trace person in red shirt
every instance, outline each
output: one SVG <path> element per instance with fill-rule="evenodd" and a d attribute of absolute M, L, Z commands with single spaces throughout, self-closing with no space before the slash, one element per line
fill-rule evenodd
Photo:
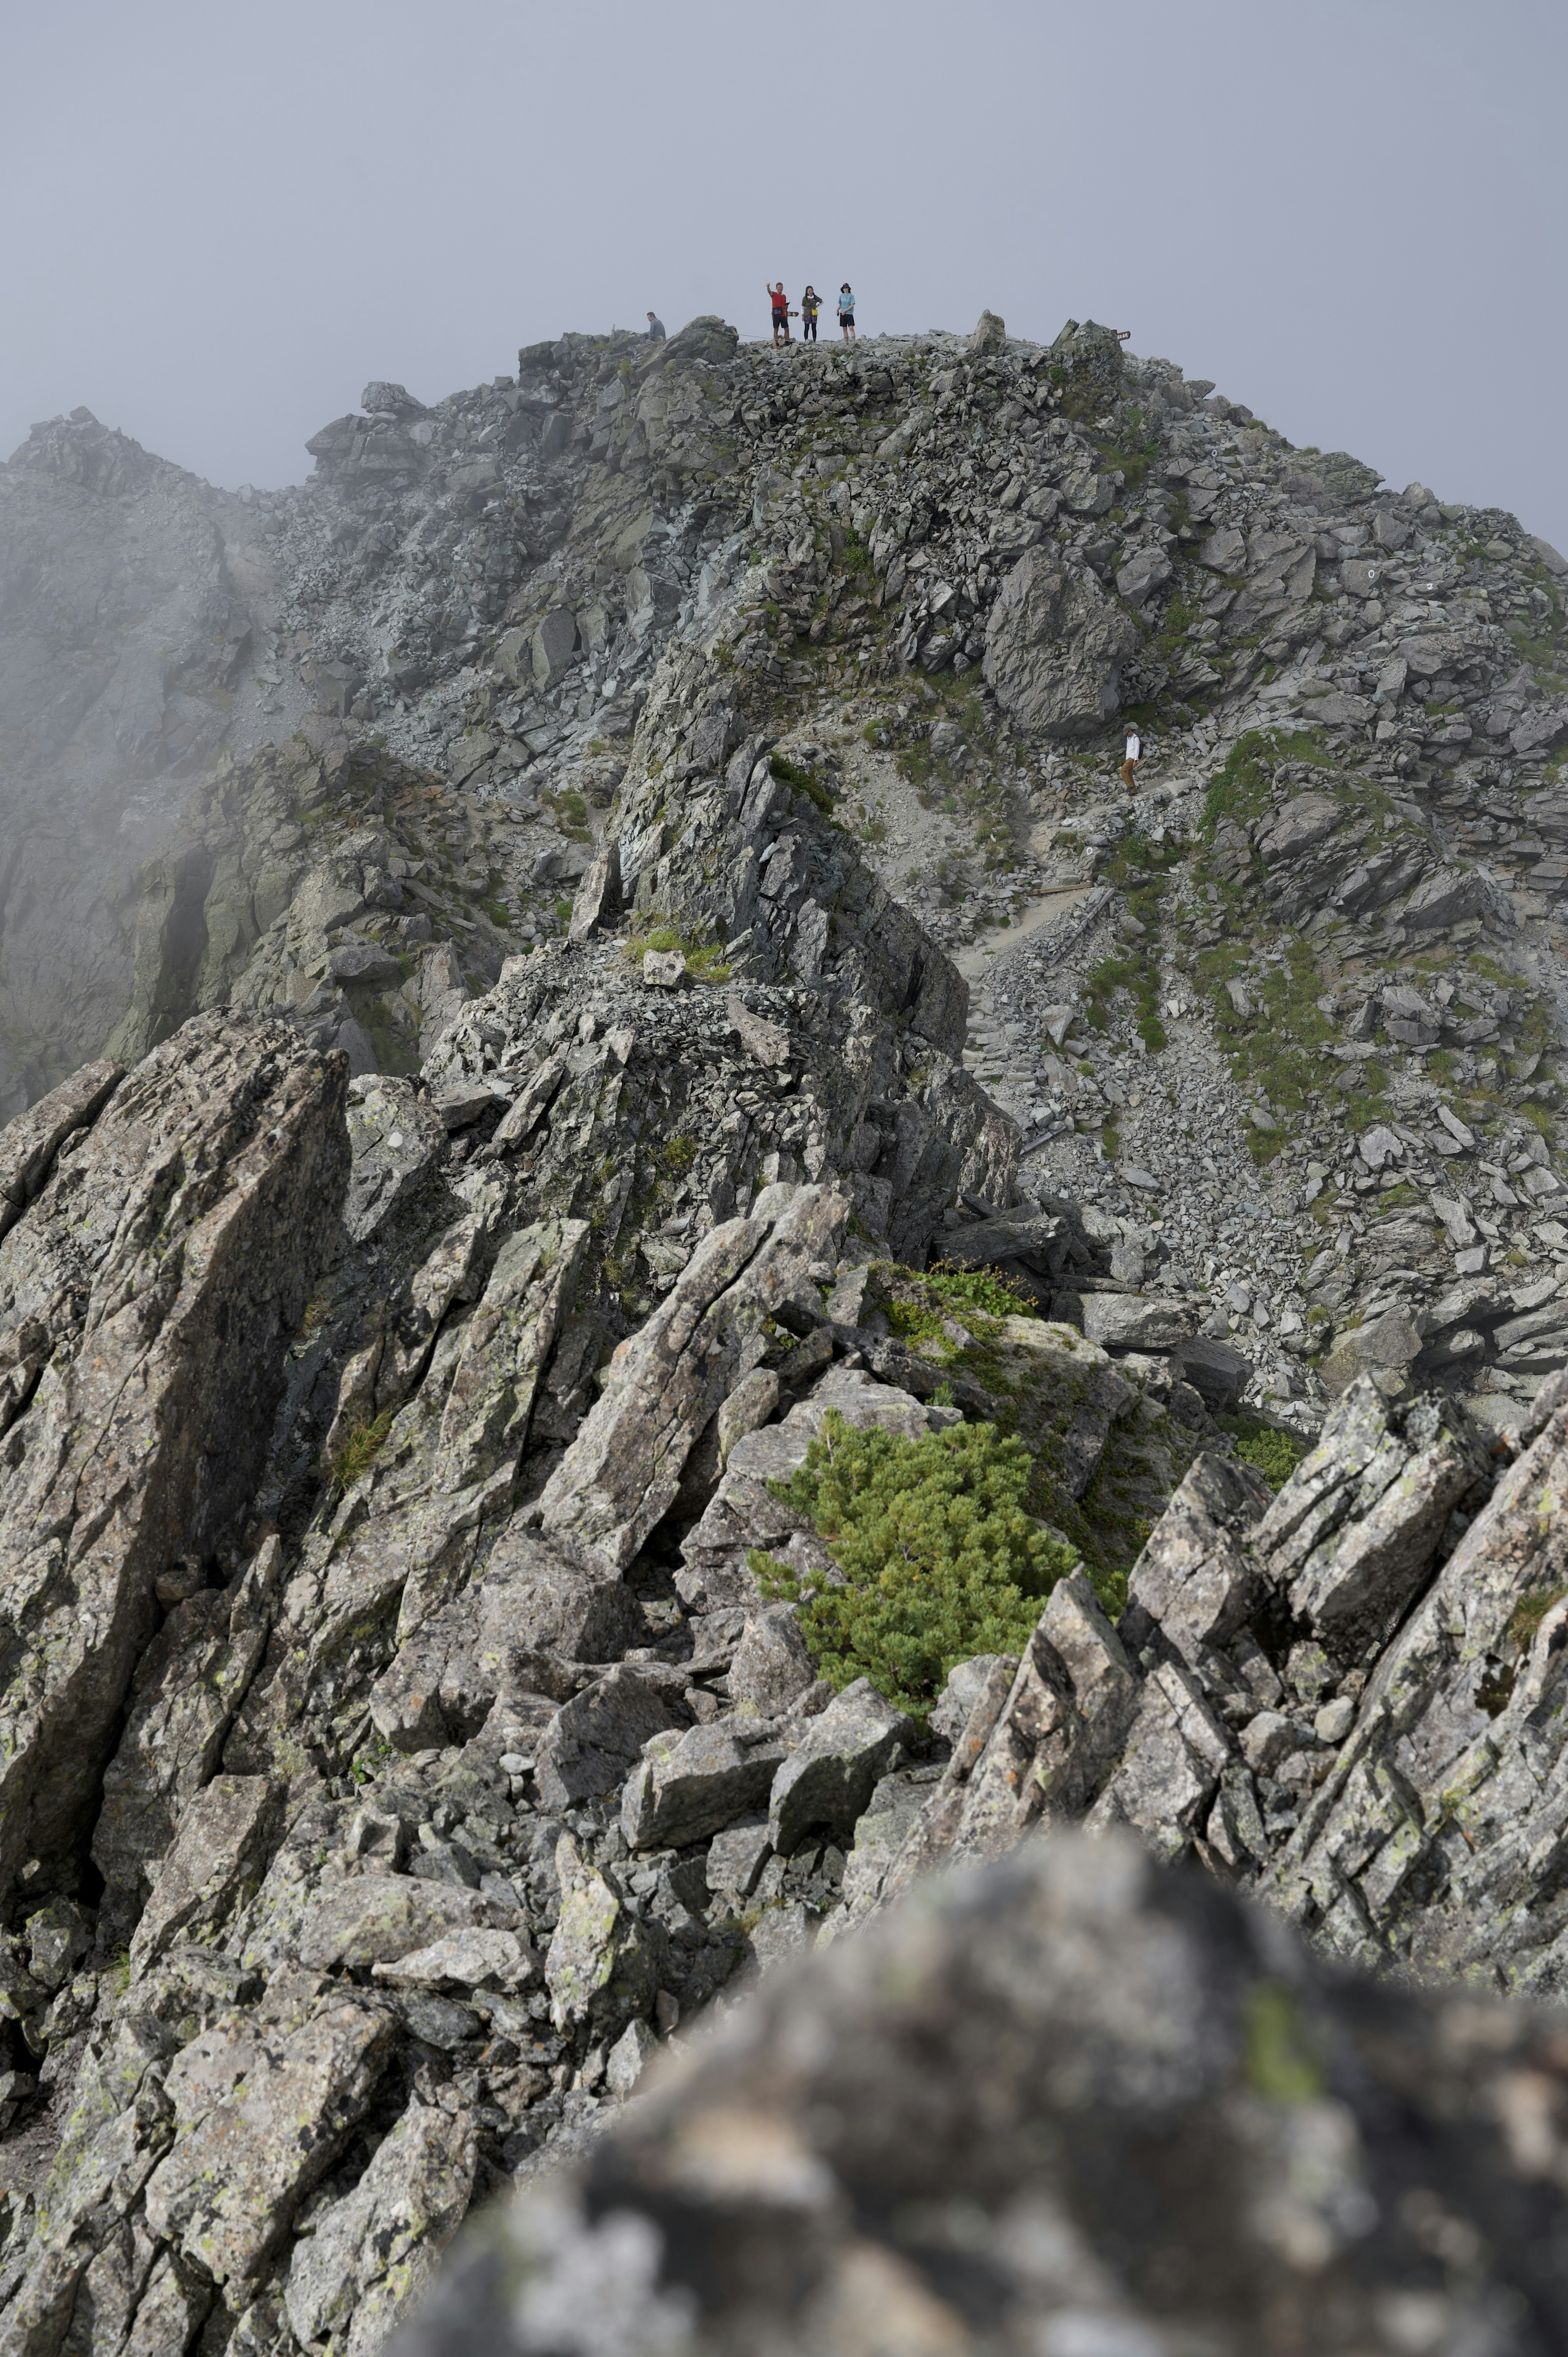
<path fill-rule="evenodd" d="M 787 346 L 790 340 L 789 323 L 790 315 L 782 281 L 768 287 L 772 307 L 773 341 L 776 347 L 782 340 Z"/>

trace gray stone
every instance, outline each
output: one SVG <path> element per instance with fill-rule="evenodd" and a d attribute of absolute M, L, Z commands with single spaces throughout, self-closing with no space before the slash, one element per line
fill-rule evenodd
<path fill-rule="evenodd" d="M 570 1835 L 563 1835 L 557 1848 L 557 1869 L 563 1890 L 561 1911 L 546 1956 L 545 1979 L 557 2028 L 585 2024 L 617 2034 L 626 2020 L 650 2015 L 668 1956 L 668 1935 L 656 1919 L 633 1916 L 608 1875 L 585 1867 Z"/>
<path fill-rule="evenodd" d="M 1391 1410 L 1372 1380 L 1363 1374 L 1346 1391 L 1325 1425 L 1316 1448 L 1302 1461 L 1261 1521 L 1252 1537 L 1256 1556 L 1274 1587 L 1288 1593 L 1292 1612 L 1339 1659 L 1358 1663 L 1369 1649 L 1386 1640 L 1424 1582 L 1448 1516 L 1457 1502 L 1484 1475 L 1484 1461 L 1477 1441 L 1437 1395 Z"/>
<path fill-rule="evenodd" d="M 213 1938 L 258 1888 L 282 1830 L 280 1789 L 266 1778 L 220 1776 L 191 1798 L 182 1815 L 175 1842 L 160 1867 L 130 1946 L 129 1958 L 133 1978 L 146 1974 L 177 1940 Z"/>
<path fill-rule="evenodd" d="M 619 1790 L 650 1738 L 682 1725 L 682 1716 L 656 1683 L 626 1667 L 610 1670 L 567 1703 L 553 1717 L 536 1753 L 536 1787 L 545 1808 L 557 1809 Z"/>
<path fill-rule="evenodd" d="M 768 1859 L 773 1855 L 773 1846 L 767 1815 L 756 1815 L 732 1824 L 716 1833 L 708 1846 L 705 1872 L 708 1889 L 714 1893 L 727 1892 L 742 1900 L 750 1898 Z"/>
<path fill-rule="evenodd" d="M 1023 728 L 1048 737 L 1077 737 L 1097 731 L 1119 706 L 1121 666 L 1137 644 L 1137 630 L 1124 612 L 1105 597 L 1090 574 L 1071 572 L 1042 546 L 1026 551 L 1004 579 L 987 622 L 983 666 L 985 681 L 1009 716 Z"/>
<path fill-rule="evenodd" d="M 787 1749 L 770 1723 L 732 1716 L 714 1724 L 654 1735 L 624 1788 L 620 1824 L 629 1848 L 682 1847 L 709 1837 L 768 1800 Z"/>
<path fill-rule="evenodd" d="M 305 2195 L 328 2169 L 365 2107 L 391 2055 L 393 2028 L 387 2018 L 332 1993 L 292 2032 L 229 2025 L 196 2041 L 173 2064 L 165 2089 L 174 2109 L 174 2145 L 145 2181 L 145 2212 L 148 2226 L 220 2281 L 241 2285 L 259 2269 Z"/>
<path fill-rule="evenodd" d="M 252 1497 L 283 1381 L 283 1354 L 334 1230 L 346 1180 L 341 1066 L 311 1055 L 285 1029 L 202 1017 L 121 1084 L 76 1151 L 56 1169 L 0 1246 L 0 1312 L 10 1323 L 38 1318 L 50 1361 L 27 1411 L 7 1434 L 8 1469 L 0 1500 L 0 1601 L 15 1629 L 8 1695 L 0 1699 L 0 1887 L 27 1858 L 68 1853 L 84 1842 L 98 1810 L 99 1785 L 137 1656 L 154 1632 L 153 1581 L 172 1554 L 204 1553 L 232 1529 Z M 227 1174 L 220 1188 L 181 1184 L 183 1172 L 216 1168 Z M 144 1244 L 147 1221 L 160 1236 L 156 1256 Z"/>
<path fill-rule="evenodd" d="M 324 1889 L 306 1909 L 295 1945 L 301 1964 L 317 1970 L 366 1968 L 383 1962 L 393 1963 L 452 1932 L 509 1927 L 516 1910 L 479 1891 L 400 1875 L 366 1873 Z"/>
<path fill-rule="evenodd" d="M 603 1392 L 542 1494 L 545 1530 L 568 1535 L 617 1570 L 626 1565 L 674 1498 L 688 1453 L 720 1403 L 761 1355 L 762 1323 L 800 1290 L 811 1265 L 835 1243 L 850 1211 L 845 1199 L 825 1189 L 801 1188 L 770 1212 L 726 1222 L 713 1229 L 693 1254 L 660 1308 L 616 1354 Z"/>
<path fill-rule="evenodd" d="M 1133 2355 L 1171 2347 L 1386 2349 L 1497 2345 L 1498 2306 L 1530 2318 L 1555 2313 L 1561 2192 L 1500 2125 L 1526 2072 L 1541 2070 L 1549 2050 L 1541 2017 L 1459 1989 L 1412 1990 L 1326 1969 L 1260 1911 L 1197 1876 L 1164 1873 L 1133 1843 L 1054 1836 L 993 1867 L 950 1878 L 854 1938 L 818 1949 L 758 1996 L 614 2126 L 587 2158 L 490 2222 L 391 2357 L 428 2357 L 466 2345 L 508 2356 L 568 2343 L 625 2350 L 681 2345 L 698 2357 L 763 2346 L 783 2357 L 836 2349 Z M 1428 2190 L 1466 2267 L 1435 2269 L 1400 2210 L 1412 2182 Z M 908 2216 L 936 2201 L 964 2205 L 961 2284 L 949 2243 L 908 2233 Z M 1130 2212 L 1127 2187 L 1149 2182 L 1150 2152 L 1160 2155 L 1159 2201 Z M 1334 2088 L 1305 2203 L 1300 2139 L 1326 2113 Z M 690 2156 L 723 2151 L 725 2167 L 694 2170 Z M 671 2215 L 681 2220 L 680 2267 L 669 2259 Z M 1020 2261 L 1020 2218 L 1030 2222 L 1030 2264 Z"/>
<path fill-rule="evenodd" d="M 1200 1333 L 1185 1339 L 1171 1354 L 1183 1380 L 1194 1387 L 1211 1414 L 1229 1410 L 1239 1403 L 1255 1371 L 1255 1362 L 1230 1344 Z"/>
<path fill-rule="evenodd" d="M 1084 1331 L 1089 1340 L 1109 1350 L 1162 1351 L 1177 1350 L 1192 1338 L 1195 1322 L 1193 1312 L 1185 1303 L 1165 1297 L 1096 1292 L 1083 1297 Z"/>
<path fill-rule="evenodd" d="M 1128 1603 L 1150 1616 L 1189 1665 L 1197 1666 L 1208 1648 L 1223 1645 L 1251 1623 L 1262 1598 L 1262 1577 L 1249 1544 L 1252 1530 L 1272 1502 L 1268 1484 L 1255 1468 L 1206 1453 L 1188 1469 L 1128 1576 Z"/>
<path fill-rule="evenodd" d="M 369 2167 L 351 2192 L 314 2213 L 309 2234 L 295 2244 L 283 2297 L 289 2322 L 301 2345 L 326 2341 L 343 2357 L 376 2357 L 389 2331 L 412 2312 L 469 2204 L 478 2167 L 478 2141 L 472 2115 L 414 2100 L 376 2147 Z"/>
<path fill-rule="evenodd" d="M 820 1716 L 810 1721 L 796 1748 L 776 1770 L 769 1796 L 769 1831 L 776 1851 L 789 1857 L 809 1830 L 822 1826 L 839 1835 L 850 1832 L 879 1777 L 887 1770 L 893 1752 L 914 1735 L 913 1722 L 883 1697 L 864 1676 L 846 1686 Z"/>
<path fill-rule="evenodd" d="M 952 1744 L 957 1742 L 997 1665 L 1009 1657 L 979 1654 L 956 1664 L 950 1673 L 927 1722 L 931 1733 Z M 1016 1670 L 1017 1662 L 1010 1659 L 1009 1680 Z"/>
<path fill-rule="evenodd" d="M 749 1615 L 727 1677 L 732 1704 L 752 1704 L 764 1719 L 781 1716 L 811 1685 L 814 1673 L 792 1606 L 773 1604 Z"/>

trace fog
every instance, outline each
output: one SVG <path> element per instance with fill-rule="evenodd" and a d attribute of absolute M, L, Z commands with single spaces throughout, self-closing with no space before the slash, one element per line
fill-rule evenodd
<path fill-rule="evenodd" d="M 584 10 L 481 0 L 457 9 L 277 0 L 264 11 L 155 3 L 135 10 L 68 4 L 10 17 L 6 35 L 0 451 L 14 448 L 32 421 L 80 404 L 220 484 L 282 485 L 308 472 L 302 442 L 383 374 L 430 398 L 510 368 L 519 340 L 719 311 L 751 336 L 767 330 L 764 280 L 855 285 L 863 329 L 966 327 L 989 305 L 1018 333 L 1049 338 L 1069 314 L 1131 328 L 1133 350 L 1171 356 L 1299 441 L 1352 449 L 1399 483 L 1418 476 L 1447 497 L 1501 505 L 1568 544 L 1568 458 L 1556 412 L 1566 329 L 1558 286 L 1564 210 L 1564 12 L 1540 0 L 1335 0 L 1305 9 L 1219 0 L 1090 9 L 1043 1 L 742 9 L 702 0 Z"/>

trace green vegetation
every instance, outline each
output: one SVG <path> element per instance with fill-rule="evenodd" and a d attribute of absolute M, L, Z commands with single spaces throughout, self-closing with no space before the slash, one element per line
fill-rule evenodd
<path fill-rule="evenodd" d="M 1155 846 L 1134 835 L 1121 845 L 1105 871 L 1109 879 L 1123 890 L 1129 910 L 1143 930 L 1121 953 L 1100 961 L 1087 976 L 1089 999 L 1085 1020 L 1101 1033 L 1109 1028 L 1112 1002 L 1118 991 L 1125 990 L 1133 999 L 1136 1031 L 1151 1052 L 1165 1046 L 1167 1036 L 1158 1009 L 1161 983 L 1159 926 L 1169 869 L 1181 858 L 1180 847 L 1172 842 Z"/>
<path fill-rule="evenodd" d="M 955 1319 L 982 1340 L 993 1337 L 1007 1316 L 1038 1317 L 1038 1304 L 995 1271 L 959 1269 L 947 1263 L 925 1272 L 886 1270 L 902 1280 L 903 1298 L 890 1298 L 886 1308 L 893 1331 L 912 1345 L 946 1341 L 945 1320 Z"/>
<path fill-rule="evenodd" d="M 924 1716 L 954 1664 L 981 1652 L 1022 1652 L 1050 1587 L 1079 1561 L 1074 1550 L 1024 1510 L 1033 1470 L 1025 1445 L 987 1424 L 962 1425 L 908 1440 L 878 1429 L 856 1430 L 831 1410 L 803 1467 L 777 1493 L 809 1515 L 832 1553 L 844 1584 L 830 1587 L 817 1575 L 798 1577 L 786 1565 L 755 1551 L 749 1560 L 766 1595 L 797 1603 L 801 1631 L 821 1674 L 840 1690 L 862 1675 L 903 1709 Z"/>
<path fill-rule="evenodd" d="M 330 1460 L 330 1473 L 333 1489 L 341 1496 L 366 1472 L 379 1453 L 391 1429 L 394 1410 L 387 1409 L 371 1420 L 362 1422 L 353 1427 Z"/>
<path fill-rule="evenodd" d="M 830 818 L 833 815 L 834 801 L 826 785 L 810 770 L 776 752 L 769 757 L 769 769 L 774 778 L 803 793 L 823 815 Z"/>
<path fill-rule="evenodd" d="M 660 1168 L 668 1177 L 676 1178 L 681 1176 L 691 1168 L 696 1157 L 696 1142 L 687 1134 L 677 1133 L 667 1141 L 658 1157 Z"/>
<path fill-rule="evenodd" d="M 1243 2018 L 1243 2075 L 1250 2091 L 1266 2101 L 1293 2107 L 1319 2100 L 1327 2083 L 1324 2066 L 1295 1994 L 1281 1983 L 1261 1979 L 1246 1992 Z"/>
<path fill-rule="evenodd" d="M 1270 763 L 1280 761 L 1309 762 L 1327 769 L 1333 764 L 1316 731 L 1288 732 L 1248 731 L 1236 744 L 1207 791 L 1199 833 L 1204 843 L 1212 843 L 1220 820 L 1230 816 L 1243 824 L 1261 816 L 1267 803 L 1271 777 Z"/>
<path fill-rule="evenodd" d="M 628 963 L 639 964 L 646 952 L 679 952 L 683 957 L 687 973 L 694 981 L 707 985 L 718 985 L 729 981 L 732 971 L 724 944 L 688 940 L 675 927 L 666 924 L 643 931 L 634 931 L 625 942 L 623 953 Z"/>
<path fill-rule="evenodd" d="M 1221 1428 L 1232 1436 L 1236 1456 L 1262 1472 L 1273 1491 L 1279 1491 L 1308 1453 L 1311 1444 L 1294 1434 L 1244 1414 L 1217 1417 Z"/>
<path fill-rule="evenodd" d="M 1516 1607 L 1507 1627 L 1507 1635 L 1523 1652 L 1530 1647 L 1548 1612 L 1568 1594 L 1568 1587 L 1560 1585 L 1526 1595 Z"/>

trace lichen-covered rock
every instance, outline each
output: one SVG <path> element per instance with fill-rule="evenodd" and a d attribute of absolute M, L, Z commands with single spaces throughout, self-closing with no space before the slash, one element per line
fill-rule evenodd
<path fill-rule="evenodd" d="M 653 1737 L 624 1789 L 620 1823 L 630 1849 L 684 1846 L 708 1837 L 768 1800 L 776 1776 L 787 1754 L 780 1732 L 769 1722 L 736 1717 L 720 1723 Z"/>
<path fill-rule="evenodd" d="M 993 608 L 985 633 L 984 678 L 1004 710 L 1023 728 L 1057 737 L 1082 737 L 1100 728 L 1119 708 L 1121 664 L 1138 644 L 1138 630 L 1124 611 L 1103 595 L 1091 573 L 1069 568 L 1053 553 L 1037 546 L 1026 551 L 1004 579 Z"/>
<path fill-rule="evenodd" d="M 896 1749 L 915 1733 L 910 1720 L 862 1677 L 846 1686 L 820 1715 L 810 1720 L 799 1742 L 775 1771 L 769 1794 L 769 1831 L 775 1848 L 788 1855 L 810 1828 L 822 1826 L 838 1835 L 850 1831 Z"/>
<path fill-rule="evenodd" d="M 297 2341 L 307 2346 L 327 2340 L 340 2357 L 375 2357 L 388 2333 L 416 2301 L 467 2208 L 478 2160 L 474 2126 L 468 2115 L 415 2102 L 381 2142 L 366 2171 L 350 2193 L 313 2214 L 310 2233 L 295 2245 L 283 2298 Z"/>
<path fill-rule="evenodd" d="M 333 1231 L 348 1176 L 340 1060 L 311 1055 L 288 1030 L 203 1017 L 124 1082 L 0 1244 L 0 1321 L 39 1324 L 48 1361 L 25 1413 L 11 1427 L 0 1488 L 0 1591 L 9 1629 L 0 1703 L 0 1888 L 28 1857 L 51 1855 L 82 1839 L 98 1810 L 99 1782 L 137 1658 L 154 1632 L 153 1581 L 172 1554 L 209 1556 L 243 1514 L 263 1461 L 271 1416 L 282 1389 L 283 1352 Z"/>
<path fill-rule="evenodd" d="M 762 1354 L 761 1328 L 808 1284 L 810 1267 L 836 1245 L 851 1207 L 830 1189 L 804 1187 L 774 1202 L 760 1197 L 749 1218 L 715 1227 L 694 1254 L 660 1309 L 616 1353 L 604 1391 L 543 1492 L 542 1510 L 545 1531 L 570 1538 L 617 1570 L 626 1564 L 674 1498 L 688 1453 L 725 1395 Z"/>
<path fill-rule="evenodd" d="M 1541 2169 L 1555 2125 L 1526 2146 L 1517 2126 L 1527 2086 L 1541 2117 L 1563 2076 L 1552 2018 L 1463 1993 L 1413 1992 L 1326 1972 L 1274 1922 L 1195 1875 L 1163 1872 L 1131 1841 L 1057 1837 L 929 1887 L 866 1930 L 765 1985 L 747 2007 L 650 2089 L 576 2170 L 526 2193 L 481 2242 L 455 2252 L 446 2277 L 390 2357 L 432 2357 L 466 2341 L 499 2352 L 568 2346 L 796 2352 L 892 2348 L 1026 2357 L 1026 2352 L 1293 2346 L 1338 2356 L 1409 2350 L 1418 2324 L 1430 2347 L 1552 2348 L 1562 2305 L 1561 2190 Z M 1411 2218 L 1440 2219 L 1452 2257 L 1433 2254 Z"/>
<path fill-rule="evenodd" d="M 669 1941 L 661 1923 L 632 1915 L 618 1889 L 605 1873 L 585 1870 L 570 1835 L 563 1835 L 556 1856 L 564 1894 L 560 1915 L 545 1961 L 545 1979 L 557 2028 L 583 2022 L 616 2029 L 630 2018 L 650 2014 L 665 1963 Z"/>

